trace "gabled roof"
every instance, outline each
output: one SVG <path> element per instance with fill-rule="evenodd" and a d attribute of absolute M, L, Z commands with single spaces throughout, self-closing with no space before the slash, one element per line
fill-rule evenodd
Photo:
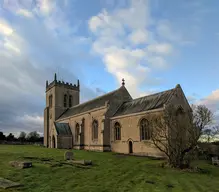
<path fill-rule="evenodd" d="M 72 107 L 67 109 L 59 118 L 60 119 L 66 118 L 72 116 L 97 108 L 104 106 L 106 103 L 107 102 L 111 100 L 115 97 L 119 95 L 123 96 L 125 90 L 126 93 L 128 93 L 125 87 L 123 86 L 120 87 L 120 88 L 106 94 L 98 97 L 86 102 Z M 130 97 L 132 100 L 131 96 Z"/>
<path fill-rule="evenodd" d="M 136 113 L 149 110 L 155 109 L 162 108 L 164 104 L 166 104 L 170 99 L 173 94 L 175 89 L 171 89 L 166 91 L 165 91 L 150 95 L 138 98 L 131 101 L 125 102 L 124 102 L 114 115 L 114 117 L 117 116 L 125 115 L 129 114 Z"/>
<path fill-rule="evenodd" d="M 60 123 L 54 122 L 56 130 L 58 135 L 72 135 L 72 133 L 68 123 Z"/>

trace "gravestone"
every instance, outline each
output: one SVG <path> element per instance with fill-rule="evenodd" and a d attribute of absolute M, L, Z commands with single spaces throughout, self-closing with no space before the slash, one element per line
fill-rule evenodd
<path fill-rule="evenodd" d="M 215 165 L 219 165 L 219 161 L 218 157 L 212 157 L 212 164 Z"/>
<path fill-rule="evenodd" d="M 20 183 L 14 182 L 10 180 L 2 178 L 1 176 L 0 178 L 0 188 L 7 189 L 9 188 L 22 186 Z"/>
<path fill-rule="evenodd" d="M 14 161 L 10 161 L 9 164 L 13 167 L 21 168 L 21 169 L 25 168 L 29 168 L 32 167 L 32 162 L 26 162 Z"/>
<path fill-rule="evenodd" d="M 73 158 L 73 152 L 70 151 L 66 151 L 64 155 L 64 159 L 67 160 L 72 160 Z"/>

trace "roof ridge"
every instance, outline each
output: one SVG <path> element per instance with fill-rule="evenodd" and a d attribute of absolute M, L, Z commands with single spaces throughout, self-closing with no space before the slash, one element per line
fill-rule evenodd
<path fill-rule="evenodd" d="M 141 99 L 147 97 L 156 95 L 162 93 L 170 91 L 174 91 L 175 89 L 176 88 L 171 88 L 173 89 L 170 89 L 163 91 L 155 93 L 148 95 L 136 98 L 130 101 L 124 102 L 125 103 L 135 101 L 139 99 Z"/>
<path fill-rule="evenodd" d="M 99 96 L 87 101 L 77 105 L 70 107 L 72 108 L 67 108 L 70 109 L 83 105 L 91 102 L 97 99 L 99 99 L 106 96 L 111 94 L 119 90 L 120 88 L 121 90 L 121 87 L 117 89 L 107 93 L 103 95 Z"/>
<path fill-rule="evenodd" d="M 171 88 L 173 89 L 170 89 L 158 92 L 153 94 L 140 97 L 130 101 L 124 102 L 120 107 L 113 115 L 114 117 L 117 116 L 140 112 L 149 110 L 154 109 L 162 108 L 164 104 L 168 102 L 173 96 L 176 90 L 176 88 Z"/>

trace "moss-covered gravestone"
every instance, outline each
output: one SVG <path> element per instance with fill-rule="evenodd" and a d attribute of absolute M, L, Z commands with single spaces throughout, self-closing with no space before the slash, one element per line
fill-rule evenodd
<path fill-rule="evenodd" d="M 64 160 L 73 160 L 73 152 L 71 151 L 66 151 L 64 155 Z"/>

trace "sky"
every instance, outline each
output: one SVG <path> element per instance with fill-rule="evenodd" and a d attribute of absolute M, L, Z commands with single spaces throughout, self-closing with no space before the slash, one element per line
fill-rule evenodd
<path fill-rule="evenodd" d="M 36 131 L 43 134 L 43 113 L 45 106 L 45 90 L 46 80 L 53 81 L 55 71 L 59 79 L 75 84 L 79 78 L 81 86 L 81 102 L 83 102 L 113 90 L 121 86 L 123 77 L 125 81 L 125 86 L 134 98 L 173 88 L 178 84 L 180 84 L 189 102 L 195 104 L 201 104 L 205 105 L 214 112 L 214 124 L 219 123 L 219 21 L 219 1 L 192 0 L 90 0 L 0 0 L 0 130 L 7 134 L 11 132 L 14 133 Z"/>

